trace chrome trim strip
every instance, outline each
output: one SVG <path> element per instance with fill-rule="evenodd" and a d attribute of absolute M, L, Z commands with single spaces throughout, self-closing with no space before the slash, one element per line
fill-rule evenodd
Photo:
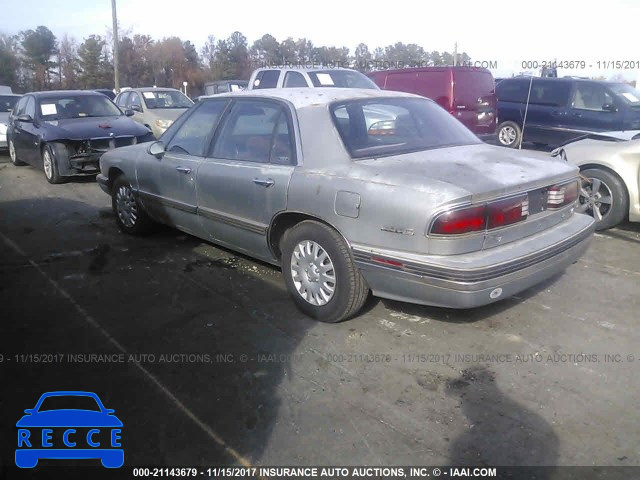
<path fill-rule="evenodd" d="M 268 225 L 220 212 L 215 210 L 200 206 L 197 209 L 197 214 L 214 221 L 217 221 L 238 228 L 262 235 L 266 235 Z"/>
<path fill-rule="evenodd" d="M 134 193 L 141 197 L 142 201 L 148 201 L 153 202 L 176 209 L 182 211 L 189 213 L 196 214 L 197 212 L 197 206 L 188 204 L 169 199 L 165 197 L 150 193 L 138 190 L 134 192 Z"/>
<path fill-rule="evenodd" d="M 444 267 L 438 265 L 405 261 L 401 258 L 378 255 L 373 251 L 353 249 L 354 260 L 360 264 L 399 271 L 422 277 L 428 277 L 455 282 L 469 283 L 485 281 L 501 277 L 518 271 L 549 259 L 577 245 L 591 236 L 592 230 L 589 226 L 572 237 L 545 249 L 520 258 L 503 263 L 475 269 L 466 270 Z M 372 260 L 371 256 L 402 263 L 402 267 L 379 263 Z"/>

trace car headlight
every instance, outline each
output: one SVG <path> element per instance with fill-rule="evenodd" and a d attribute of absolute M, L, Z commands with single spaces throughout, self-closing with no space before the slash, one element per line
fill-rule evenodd
<path fill-rule="evenodd" d="M 155 121 L 155 123 L 157 127 L 161 128 L 162 129 L 167 129 L 173 122 L 173 120 L 159 119 Z"/>
<path fill-rule="evenodd" d="M 0 134 L 5 135 L 7 131 L 7 124 L 4 123 L 0 123 Z"/>

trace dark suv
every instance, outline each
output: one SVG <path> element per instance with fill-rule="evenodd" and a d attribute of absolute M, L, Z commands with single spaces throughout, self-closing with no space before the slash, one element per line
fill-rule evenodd
<path fill-rule="evenodd" d="M 590 133 L 607 131 L 635 130 L 640 129 L 640 92 L 627 84 L 568 78 L 555 78 L 517 77 L 501 80 L 496 87 L 498 102 L 498 123 L 497 136 L 499 144 L 510 147 L 517 147 L 522 140 L 544 145 L 556 146 Z M 526 111 L 526 124 L 522 130 Z M 528 96 L 530 102 L 526 108 Z"/>

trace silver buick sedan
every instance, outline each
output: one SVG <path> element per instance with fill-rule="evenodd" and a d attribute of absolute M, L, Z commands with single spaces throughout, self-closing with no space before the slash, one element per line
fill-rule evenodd
<path fill-rule="evenodd" d="M 156 142 L 120 148 L 102 155 L 98 183 L 110 195 L 119 228 L 130 234 L 147 234 L 155 222 L 165 223 L 190 234 L 279 266 L 294 301 L 305 314 L 322 321 L 335 322 L 351 317 L 361 309 L 370 291 L 376 296 L 420 304 L 459 308 L 480 306 L 506 298 L 561 272 L 585 252 L 594 230 L 594 219 L 574 212 L 579 191 L 577 168 L 559 160 L 484 144 L 452 116 L 429 99 L 397 92 L 353 89 L 311 89 L 271 89 L 237 92 L 205 98 L 179 119 Z"/>

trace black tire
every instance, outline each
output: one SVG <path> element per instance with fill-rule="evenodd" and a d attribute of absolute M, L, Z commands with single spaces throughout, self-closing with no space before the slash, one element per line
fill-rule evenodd
<path fill-rule="evenodd" d="M 42 158 L 45 177 L 50 184 L 59 184 L 67 182 L 67 178 L 60 175 L 60 171 L 59 166 L 61 162 L 68 161 L 68 153 L 66 148 L 63 144 L 57 143 L 51 143 L 45 145 L 42 150 Z M 50 163 L 50 168 L 48 168 L 47 163 Z"/>
<path fill-rule="evenodd" d="M 581 171 L 581 175 L 588 180 L 582 182 L 582 187 L 578 207 L 578 211 L 593 216 L 596 221 L 596 230 L 605 230 L 615 226 L 624 221 L 629 211 L 629 199 L 627 191 L 623 182 L 617 175 L 604 169 L 593 168 Z M 594 181 L 598 181 L 600 184 L 597 192 L 593 192 Z M 601 201 L 610 196 L 611 204 Z"/>
<path fill-rule="evenodd" d="M 368 286 L 354 262 L 347 244 L 338 232 L 326 225 L 312 220 L 306 220 L 286 231 L 281 241 L 282 261 L 282 270 L 288 290 L 299 309 L 309 316 L 317 320 L 328 323 L 335 323 L 349 318 L 357 313 L 365 303 L 369 292 Z M 292 257 L 297 247 L 304 241 L 311 241 L 318 247 L 317 251 L 325 252 L 329 259 L 327 264 L 321 263 L 320 267 L 330 265 L 334 267 L 326 273 L 332 272 L 335 279 L 333 286 L 333 294 L 327 302 L 321 305 L 312 303 L 303 297 L 296 286 L 292 270 Z M 297 277 L 303 290 L 306 284 L 312 286 L 314 282 L 318 282 L 318 278 L 310 280 L 312 274 L 302 273 L 305 277 Z M 318 271 L 318 267 L 313 262 L 311 266 Z M 308 289 L 306 295 L 312 295 Z"/>
<path fill-rule="evenodd" d="M 127 234 L 139 236 L 146 235 L 153 231 L 154 224 L 153 220 L 149 217 L 136 195 L 135 195 L 129 182 L 124 175 L 120 175 L 114 181 L 112 187 L 112 206 L 119 229 Z"/>
<path fill-rule="evenodd" d="M 522 134 L 521 128 L 515 122 L 509 121 L 505 121 L 498 126 L 496 133 L 496 137 L 499 145 L 511 148 L 518 148 L 521 142 Z"/>
<path fill-rule="evenodd" d="M 11 160 L 12 164 L 15 166 L 25 166 L 26 164 L 27 163 L 21 161 L 17 156 L 14 145 L 13 140 L 9 140 L 8 145 L 9 153 Z"/>

